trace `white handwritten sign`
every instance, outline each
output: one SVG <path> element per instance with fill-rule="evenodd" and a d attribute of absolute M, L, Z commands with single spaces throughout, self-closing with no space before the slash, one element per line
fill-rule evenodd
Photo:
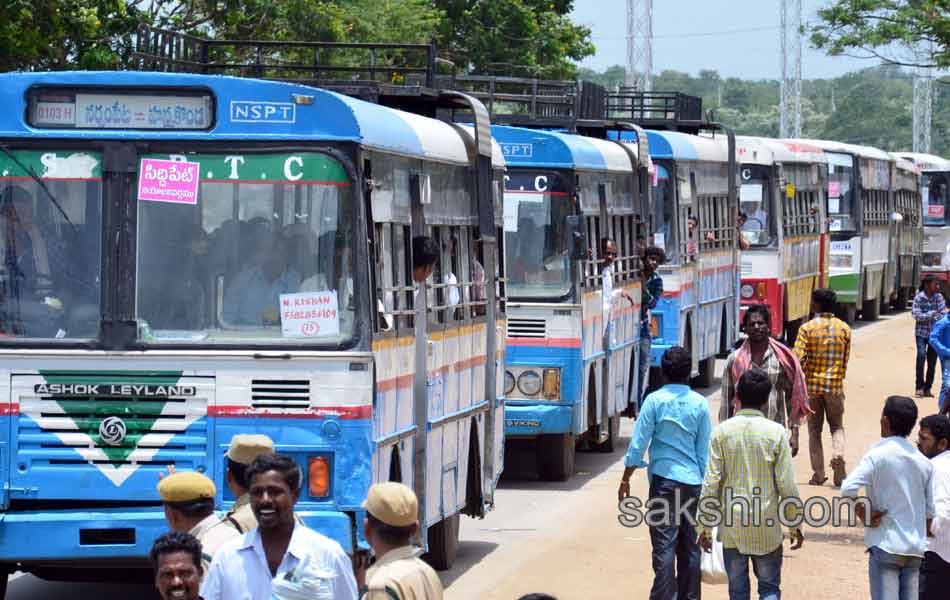
<path fill-rule="evenodd" d="M 319 337 L 339 335 L 339 313 L 337 291 L 310 292 L 280 295 L 280 314 L 283 337 Z"/>

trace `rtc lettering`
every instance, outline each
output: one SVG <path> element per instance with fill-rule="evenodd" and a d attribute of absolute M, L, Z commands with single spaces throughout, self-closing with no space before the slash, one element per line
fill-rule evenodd
<path fill-rule="evenodd" d="M 245 158 L 241 156 L 225 156 L 224 161 L 230 165 L 231 170 L 228 178 L 234 180 L 239 179 L 238 166 L 244 164 Z"/>

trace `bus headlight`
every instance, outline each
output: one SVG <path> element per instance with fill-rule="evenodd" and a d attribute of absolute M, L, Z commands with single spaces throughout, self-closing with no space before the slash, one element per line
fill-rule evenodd
<path fill-rule="evenodd" d="M 542 380 L 540 375 L 535 371 L 529 370 L 523 372 L 518 378 L 517 383 L 518 389 L 526 396 L 535 396 L 541 389 Z"/>
<path fill-rule="evenodd" d="M 505 387 L 505 395 L 509 395 L 513 391 L 515 387 L 515 379 L 513 375 L 510 371 L 505 371 L 505 379 L 504 383 Z"/>
<path fill-rule="evenodd" d="M 742 298 L 747 300 L 752 298 L 754 294 L 754 287 L 750 284 L 743 284 L 740 289 L 740 294 Z"/>
<path fill-rule="evenodd" d="M 558 400 L 560 397 L 560 369 L 554 368 L 548 368 L 543 370 L 542 394 L 543 398 L 551 400 Z"/>

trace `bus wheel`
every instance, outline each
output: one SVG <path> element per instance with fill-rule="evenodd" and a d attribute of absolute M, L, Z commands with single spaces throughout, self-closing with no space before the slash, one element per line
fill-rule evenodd
<path fill-rule="evenodd" d="M 457 513 L 447 517 L 427 529 L 428 551 L 422 558 L 435 569 L 441 571 L 450 569 L 457 555 L 459 536 L 459 525 L 460 515 Z"/>
<path fill-rule="evenodd" d="M 868 301 L 864 301 L 862 305 L 862 319 L 866 321 L 877 321 L 880 315 L 880 301 L 877 299 Z"/>
<path fill-rule="evenodd" d="M 715 356 L 712 356 L 699 362 L 699 374 L 694 381 L 694 387 L 707 388 L 713 386 L 715 373 Z"/>
<path fill-rule="evenodd" d="M 603 442 L 595 446 L 596 451 L 603 453 L 613 453 L 618 444 L 620 425 L 620 415 L 616 414 L 608 419 L 608 438 Z"/>
<path fill-rule="evenodd" d="M 849 326 L 853 326 L 856 320 L 856 316 L 857 310 L 856 304 L 849 304 L 845 305 L 843 313 L 844 320 Z"/>
<path fill-rule="evenodd" d="M 574 470 L 575 456 L 575 436 L 571 433 L 563 434 L 547 434 L 539 436 L 537 442 L 537 459 L 539 478 L 544 481 L 567 481 L 572 475 Z"/>
<path fill-rule="evenodd" d="M 885 298 L 880 299 L 880 307 L 879 314 L 883 314 L 885 315 L 890 314 L 892 308 L 889 300 Z"/>

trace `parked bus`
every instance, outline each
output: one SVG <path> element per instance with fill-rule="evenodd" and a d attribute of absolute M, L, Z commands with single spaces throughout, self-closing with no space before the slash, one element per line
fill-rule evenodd
<path fill-rule="evenodd" d="M 152 541 L 167 528 L 155 484 L 167 467 L 205 472 L 218 486 L 217 507 L 224 510 L 234 500 L 224 482 L 225 452 L 234 433 L 263 433 L 274 439 L 277 451 L 295 457 L 306 476 L 297 514 L 352 554 L 364 547 L 361 504 L 372 481 L 402 480 L 420 497 L 420 518 L 434 564 L 445 568 L 454 555 L 460 513 L 482 515 L 490 507 L 502 460 L 503 345 L 504 305 L 491 280 L 500 272 L 497 245 L 503 160 L 492 148 L 485 121 L 472 131 L 306 86 L 237 78 L 179 74 L 59 72 L 0 75 L 4 115 L 0 120 L 0 236 L 4 259 L 0 269 L 0 403 L 3 425 L 0 435 L 0 567 L 57 579 L 83 579 L 109 568 L 143 566 Z M 412 237 L 431 234 L 444 245 L 432 286 L 412 281 Z M 473 282 L 476 261 L 489 279 Z"/>
<path fill-rule="evenodd" d="M 913 161 L 921 171 L 920 191 L 923 204 L 923 238 L 921 264 L 921 276 L 935 276 L 940 282 L 941 289 L 945 295 L 950 291 L 950 223 L 947 218 L 950 205 L 950 161 L 934 155 L 917 153 L 897 153 L 901 157 Z"/>
<path fill-rule="evenodd" d="M 664 283 L 664 295 L 651 315 L 652 367 L 657 370 L 664 351 L 677 344 L 691 350 L 694 374 L 700 386 L 707 387 L 713 384 L 716 356 L 729 351 L 736 337 L 738 268 L 737 261 L 737 199 L 735 193 L 735 154 L 730 155 L 730 144 L 726 136 L 709 137 L 678 132 L 648 130 L 647 135 L 650 155 L 654 168 L 649 234 L 650 243 L 664 249 L 667 261 L 658 269 Z M 624 132 L 620 137 L 625 141 L 636 140 L 635 134 Z M 651 374 L 650 382 L 658 378 Z"/>
<path fill-rule="evenodd" d="M 893 154 L 895 158 L 892 197 L 892 221 L 893 225 L 890 256 L 897 258 L 894 281 L 895 290 L 892 296 L 892 307 L 899 310 L 907 308 L 908 302 L 912 301 L 921 280 L 921 271 L 923 240 L 923 211 L 921 191 L 921 170 L 911 161 Z"/>
<path fill-rule="evenodd" d="M 509 170 L 505 177 L 504 224 L 508 286 L 505 432 L 508 437 L 536 438 L 539 475 L 544 480 L 566 480 L 573 472 L 575 445 L 581 442 L 611 452 L 618 443 L 620 413 L 636 400 L 639 329 L 640 269 L 637 240 L 641 234 L 640 169 L 635 146 L 629 147 L 610 141 L 571 134 L 496 125 L 491 130 L 504 153 Z M 625 289 L 637 304 L 617 298 L 610 313 L 605 309 L 600 272 L 604 237 L 614 240 L 619 251 L 613 268 L 615 289 Z M 614 326 L 605 346 L 605 318 Z"/>
<path fill-rule="evenodd" d="M 798 328 L 809 316 L 812 291 L 823 285 L 827 275 L 825 244 L 825 222 L 827 163 L 823 151 L 816 146 L 773 139 L 737 136 L 737 161 L 739 165 L 739 211 L 745 219 L 740 232 L 748 247 L 741 252 L 742 283 L 740 293 L 742 305 L 766 304 L 771 312 L 772 335 L 794 341 Z"/>
<path fill-rule="evenodd" d="M 875 148 L 822 140 L 792 140 L 821 148 L 825 155 L 828 167 L 827 194 L 827 210 L 828 226 L 831 242 L 829 266 L 829 285 L 836 293 L 842 316 L 849 323 L 853 323 L 859 311 L 866 320 L 876 320 L 882 309 L 887 309 L 896 291 L 897 256 L 891 253 L 893 230 L 891 202 L 893 158 L 888 154 Z"/>

